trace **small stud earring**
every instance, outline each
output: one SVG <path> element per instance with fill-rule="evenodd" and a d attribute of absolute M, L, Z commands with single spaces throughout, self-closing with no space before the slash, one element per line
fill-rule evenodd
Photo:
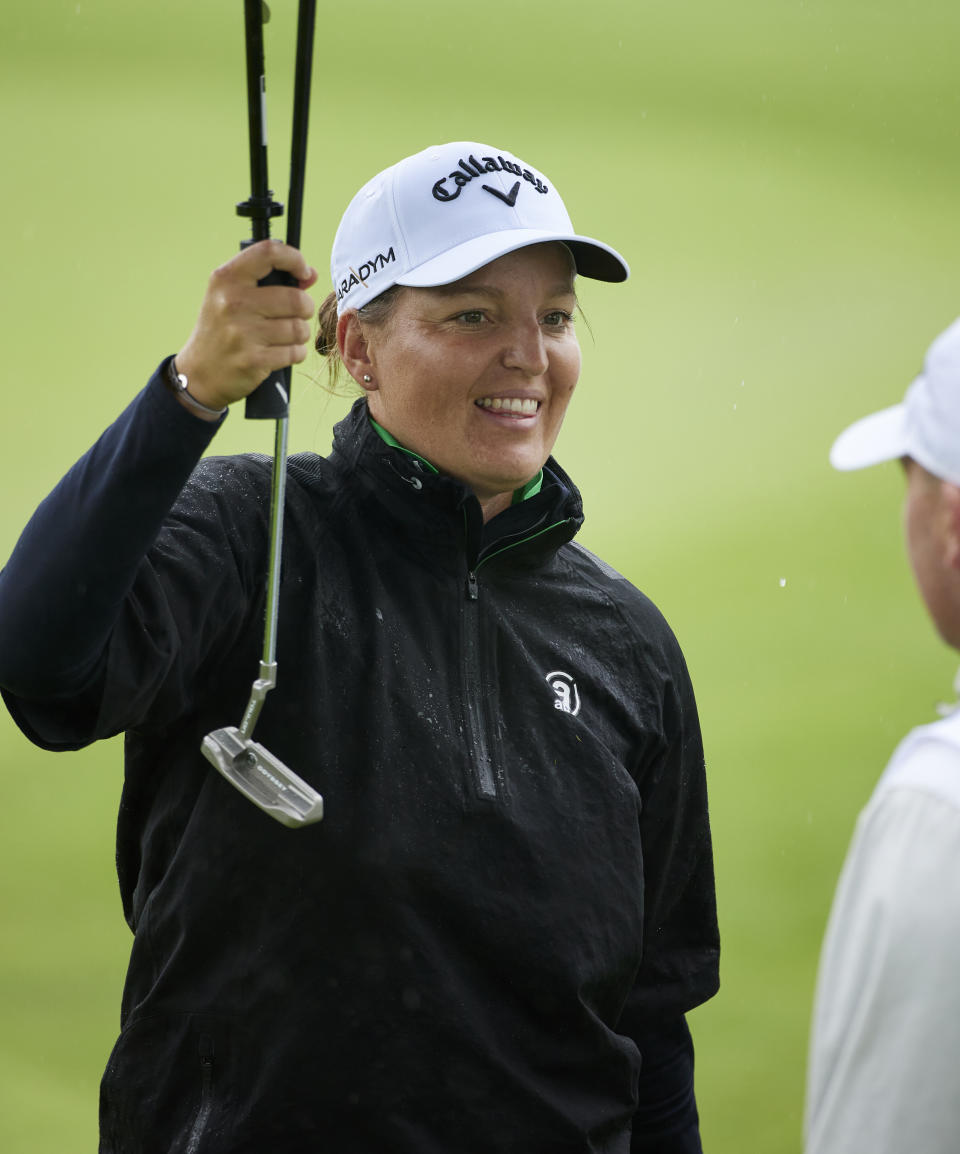
<path fill-rule="evenodd" d="M 371 383 L 372 379 L 370 375 L 368 374 L 364 374 L 362 379 L 364 383 Z"/>

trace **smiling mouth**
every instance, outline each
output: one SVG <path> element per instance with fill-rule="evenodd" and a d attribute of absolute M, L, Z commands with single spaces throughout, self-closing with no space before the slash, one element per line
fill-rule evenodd
<path fill-rule="evenodd" d="M 540 402 L 531 398 L 522 399 L 518 398 L 483 397 L 477 399 L 474 403 L 483 409 L 501 413 L 522 416 L 532 416 L 536 414 L 540 406 Z"/>

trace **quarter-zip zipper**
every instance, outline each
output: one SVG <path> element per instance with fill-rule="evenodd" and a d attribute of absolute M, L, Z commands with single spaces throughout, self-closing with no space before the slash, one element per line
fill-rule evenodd
<path fill-rule="evenodd" d="M 501 797 L 502 783 L 494 753 L 499 744 L 495 739 L 496 718 L 491 717 L 487 702 L 482 654 L 480 586 L 477 573 L 484 563 L 494 557 L 533 539 L 563 523 L 557 522 L 479 558 L 467 571 L 462 615 L 463 677 L 464 711 L 469 760 L 473 771 L 473 783 L 478 794 L 483 800 L 495 801 Z"/>
<path fill-rule="evenodd" d="M 475 787 L 481 798 L 495 801 L 499 794 L 496 770 L 491 750 L 490 736 L 492 720 L 485 706 L 484 680 L 480 649 L 481 643 L 480 626 L 481 608 L 479 600 L 479 588 L 475 568 L 467 572 L 465 598 L 462 615 L 463 675 L 466 733 L 469 756 L 473 771 Z"/>

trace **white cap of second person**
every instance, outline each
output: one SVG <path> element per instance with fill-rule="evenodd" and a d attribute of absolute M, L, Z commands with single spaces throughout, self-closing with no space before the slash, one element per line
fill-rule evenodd
<path fill-rule="evenodd" d="M 903 457 L 910 457 L 935 476 L 960 486 L 960 318 L 934 340 L 927 352 L 922 371 L 911 383 L 902 402 L 862 418 L 843 431 L 833 444 L 830 454 L 831 465 L 840 470 L 852 470 Z"/>
<path fill-rule="evenodd" d="M 349 308 L 360 308 L 394 284 L 423 288 L 454 282 L 504 254 L 535 243 L 560 240 L 571 250 L 578 274 L 595 279 L 618 282 L 627 279 L 630 269 L 621 255 L 605 243 L 576 233 L 560 195 L 543 174 L 509 152 L 475 142 L 454 142 L 430 147 L 382 171 L 359 190 L 343 215 L 332 249 L 331 274 L 340 313 Z"/>

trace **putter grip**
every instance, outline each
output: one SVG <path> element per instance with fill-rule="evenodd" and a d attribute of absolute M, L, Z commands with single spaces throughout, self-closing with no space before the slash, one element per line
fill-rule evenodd
<path fill-rule="evenodd" d="M 290 374 L 289 367 L 272 371 L 245 400 L 245 418 L 250 419 L 278 420 L 287 417 L 289 408 L 289 388 Z M 280 285 L 296 286 L 298 282 L 292 275 L 286 272 L 275 269 L 257 283 L 261 286 Z"/>

